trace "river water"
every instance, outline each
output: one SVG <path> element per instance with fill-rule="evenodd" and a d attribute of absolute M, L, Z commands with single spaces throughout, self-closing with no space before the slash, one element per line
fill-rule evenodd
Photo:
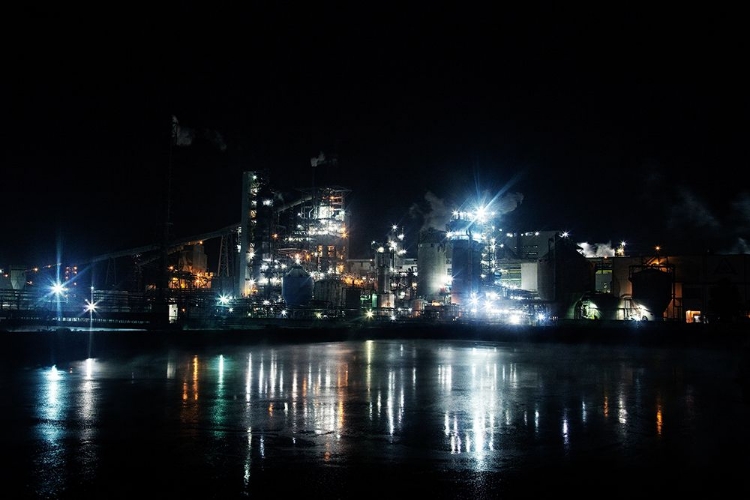
<path fill-rule="evenodd" d="M 695 495 L 699 492 L 746 494 L 750 445 L 750 405 L 738 380 L 740 353 L 731 348 L 604 345 L 414 339 L 385 339 L 263 345 L 234 345 L 200 350 L 177 347 L 38 363 L 11 362 L 2 373 L 2 405 L 3 487 L 14 498 L 259 498 L 268 495 L 290 498 L 423 497 L 428 498 L 612 497 Z"/>

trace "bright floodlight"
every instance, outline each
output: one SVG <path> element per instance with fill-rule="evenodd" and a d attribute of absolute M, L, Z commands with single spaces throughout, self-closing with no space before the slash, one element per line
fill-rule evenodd
<path fill-rule="evenodd" d="M 56 282 L 51 287 L 53 293 L 57 295 L 61 295 L 66 291 L 65 287 L 62 283 Z"/>
<path fill-rule="evenodd" d="M 475 218 L 481 222 L 485 222 L 489 217 L 490 213 L 487 207 L 481 206 L 476 209 L 475 216 Z"/>

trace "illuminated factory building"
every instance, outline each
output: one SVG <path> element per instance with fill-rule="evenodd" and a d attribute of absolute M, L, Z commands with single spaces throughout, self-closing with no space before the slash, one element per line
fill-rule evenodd
<path fill-rule="evenodd" d="M 47 269 L 66 285 L 64 295 L 52 296 L 44 287 L 44 269 L 17 267 L 5 268 L 0 281 L 0 318 L 6 320 L 18 316 L 57 318 L 70 314 L 73 321 L 81 321 L 80 306 L 85 301 L 98 304 L 98 318 L 148 318 L 163 301 L 168 307 L 168 321 L 196 327 L 208 324 L 241 329 L 243 321 L 259 318 L 274 319 L 479 322 L 493 324 L 542 325 L 560 321 L 612 320 L 697 322 L 747 319 L 750 267 L 746 255 L 665 256 L 656 251 L 653 255 L 628 256 L 623 243 L 611 256 L 587 257 L 564 231 L 507 232 L 501 228 L 501 218 L 490 205 L 470 210 L 456 210 L 445 220 L 434 219 L 417 234 L 416 256 L 406 255 L 403 230 L 393 225 L 383 241 L 372 241 L 368 258 L 350 258 L 348 188 L 324 184 L 290 194 L 277 192 L 264 172 L 248 171 L 242 174 L 242 210 L 240 224 L 162 245 L 156 244 L 95 257 L 91 263 Z M 129 267 L 128 276 L 115 286 L 81 282 L 80 268 L 106 265 L 106 271 L 85 274 L 113 276 L 115 267 Z M 219 240 L 217 270 L 211 272 L 204 245 L 209 240 Z M 168 269 L 159 271 L 160 256 L 168 255 Z"/>
<path fill-rule="evenodd" d="M 243 198 L 242 219 L 239 230 L 239 266 L 237 296 L 244 298 L 259 298 L 276 304 L 282 297 L 284 279 L 293 268 L 297 274 L 302 270 L 315 283 L 330 279 L 341 280 L 345 272 L 348 258 L 348 215 L 345 208 L 347 189 L 340 187 L 322 187 L 309 190 L 291 202 L 280 203 L 262 174 L 257 172 L 244 172 L 243 177 Z"/>

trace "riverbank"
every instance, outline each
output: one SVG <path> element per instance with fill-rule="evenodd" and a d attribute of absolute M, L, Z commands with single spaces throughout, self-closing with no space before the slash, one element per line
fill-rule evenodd
<path fill-rule="evenodd" d="M 742 324 L 691 324 L 628 322 L 565 322 L 542 326 L 521 326 L 460 323 L 390 323 L 358 325 L 285 326 L 276 323 L 258 324 L 253 328 L 238 330 L 77 330 L 17 331 L 0 333 L 2 357 L 7 363 L 19 362 L 48 364 L 66 360 L 105 357 L 111 354 L 144 353 L 173 349 L 184 349 L 198 352 L 219 349 L 224 346 L 351 341 L 410 339 L 558 343 L 571 343 L 599 345 L 660 346 L 739 349 L 746 350 L 750 349 L 750 326 Z"/>

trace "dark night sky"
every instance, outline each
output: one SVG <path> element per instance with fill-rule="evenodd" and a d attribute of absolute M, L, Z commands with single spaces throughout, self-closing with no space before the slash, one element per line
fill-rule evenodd
<path fill-rule="evenodd" d="M 315 183 L 330 180 L 350 189 L 352 257 L 368 257 L 369 241 L 383 239 L 391 224 L 403 225 L 412 249 L 425 214 L 442 206 L 450 209 L 477 198 L 502 200 L 504 229 L 516 231 L 566 229 L 577 242 L 614 247 L 623 239 L 635 253 L 661 245 L 667 253 L 746 252 L 750 219 L 750 197 L 744 179 L 748 164 L 747 36 L 739 14 L 730 10 L 689 11 L 624 4 L 609 11 L 571 10 L 568 4 L 548 4 L 531 13 L 495 8 L 440 12 L 405 8 L 385 12 L 385 6 L 302 9 L 292 6 L 209 12 L 182 7 L 137 12 L 38 10 L 5 17 L 12 27 L 3 34 L 1 211 L 3 218 L 0 264 L 40 265 L 59 260 L 68 264 L 101 254 L 158 242 L 163 219 L 161 208 L 168 165 L 171 116 L 195 134 L 190 144 L 172 149 L 173 224 L 177 238 L 200 234 L 240 222 L 241 172 L 268 169 L 273 187 L 285 190 L 310 187 L 313 177 L 310 159 L 321 152 L 338 163 L 317 168 Z"/>

